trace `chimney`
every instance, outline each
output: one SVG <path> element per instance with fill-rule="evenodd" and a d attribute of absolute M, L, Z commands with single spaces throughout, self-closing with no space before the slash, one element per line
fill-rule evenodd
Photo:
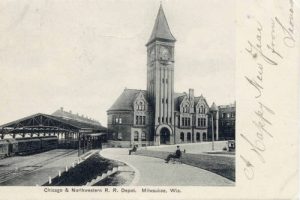
<path fill-rule="evenodd" d="M 63 111 L 63 107 L 60 107 L 60 111 Z"/>
<path fill-rule="evenodd" d="M 192 100 L 194 99 L 194 89 L 191 89 L 190 87 L 189 92 L 189 99 Z"/>

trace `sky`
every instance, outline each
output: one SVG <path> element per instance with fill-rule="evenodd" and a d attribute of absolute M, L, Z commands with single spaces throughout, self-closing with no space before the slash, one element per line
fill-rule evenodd
<path fill-rule="evenodd" d="M 0 104 L 0 125 L 36 113 L 43 113 L 50 114 L 61 107 L 67 110 L 99 120 L 101 124 L 106 125 L 107 121 L 106 112 L 125 88 L 138 89 L 146 89 L 146 43 L 150 36 L 160 4 L 158 0 L 64 0 L 12 0 L 0 2 L 0 89 L 1 93 Z M 204 95 L 210 106 L 214 101 L 218 105 L 233 103 L 235 99 L 235 6 L 234 0 L 186 0 L 163 0 L 162 5 L 172 33 L 177 41 L 175 45 L 175 75 L 174 86 L 175 92 L 188 92 L 188 88 L 194 88 L 196 96 Z"/>

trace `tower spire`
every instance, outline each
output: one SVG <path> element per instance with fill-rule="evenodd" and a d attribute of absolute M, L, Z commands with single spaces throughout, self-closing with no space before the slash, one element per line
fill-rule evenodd
<path fill-rule="evenodd" d="M 168 23 L 163 10 L 162 3 L 161 1 L 159 9 L 155 22 L 152 32 L 151 36 L 146 45 L 147 45 L 156 40 L 165 40 L 173 42 L 177 41 L 176 40 L 172 34 L 168 25 Z"/>

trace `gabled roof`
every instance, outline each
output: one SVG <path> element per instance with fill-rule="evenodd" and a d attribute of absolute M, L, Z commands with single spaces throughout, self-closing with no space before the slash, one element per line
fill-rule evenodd
<path fill-rule="evenodd" d="M 142 92 L 146 99 L 146 92 L 145 90 L 129 89 L 124 89 L 123 93 L 122 93 L 114 103 L 109 109 L 108 111 L 118 110 L 127 111 L 131 111 L 134 109 L 133 104 L 134 101 L 139 93 Z"/>
<path fill-rule="evenodd" d="M 208 108 L 209 106 L 206 100 L 203 96 L 202 94 L 200 97 L 195 97 L 195 107 L 199 102 L 200 100 L 204 101 L 204 102 L 207 106 Z"/>
<path fill-rule="evenodd" d="M 174 93 L 175 110 L 175 111 L 179 111 L 180 110 L 180 106 L 185 97 L 188 97 L 188 94 L 184 92 L 182 93 Z M 202 97 L 204 96 L 202 95 L 198 97 L 194 97 L 194 106 L 196 106 L 199 102 L 201 99 L 207 106 L 208 108 L 209 106 L 205 98 L 206 97 Z"/>
<path fill-rule="evenodd" d="M 147 45 L 152 42 L 156 40 L 157 39 L 161 39 L 175 42 L 176 40 L 172 34 L 169 27 L 161 4 L 156 18 L 156 19 L 152 32 L 151 36 L 146 45 Z"/>
<path fill-rule="evenodd" d="M 180 109 L 180 105 L 183 99 L 187 94 L 185 93 L 174 93 L 174 109 L 175 111 L 179 111 Z"/>

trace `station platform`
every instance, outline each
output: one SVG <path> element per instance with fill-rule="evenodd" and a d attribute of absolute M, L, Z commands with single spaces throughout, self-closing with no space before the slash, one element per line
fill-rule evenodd
<path fill-rule="evenodd" d="M 58 171 L 62 172 L 66 169 L 66 165 L 69 168 L 78 161 L 78 151 L 73 149 L 56 149 L 45 152 L 32 155 L 22 156 L 16 156 L 7 158 L 0 160 L 0 186 L 31 186 L 42 185 L 49 180 L 49 176 L 53 178 L 58 175 Z"/>

